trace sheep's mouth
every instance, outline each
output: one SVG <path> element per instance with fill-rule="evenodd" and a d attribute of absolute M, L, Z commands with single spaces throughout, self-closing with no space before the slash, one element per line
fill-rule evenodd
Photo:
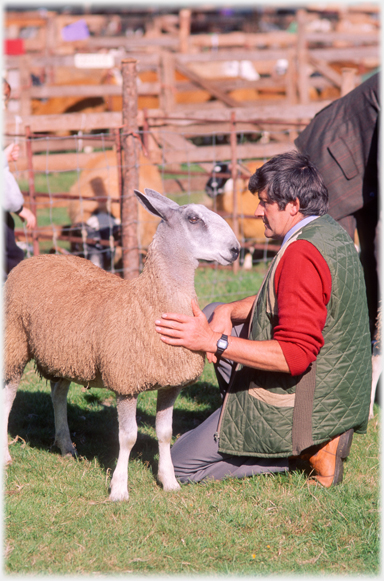
<path fill-rule="evenodd" d="M 225 265 L 229 265 L 233 263 L 238 257 L 240 252 L 238 249 L 233 248 L 230 252 L 231 253 L 231 257 L 229 258 L 226 256 L 220 255 L 220 260 L 221 264 Z"/>

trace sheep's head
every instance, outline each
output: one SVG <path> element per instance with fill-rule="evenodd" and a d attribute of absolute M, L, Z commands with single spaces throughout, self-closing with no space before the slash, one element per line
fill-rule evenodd
<path fill-rule="evenodd" d="M 180 206 L 175 202 L 152 190 L 145 189 L 145 195 L 135 190 L 136 195 L 139 201 L 148 211 L 162 219 L 158 227 L 156 238 L 161 237 L 165 245 L 180 257 L 188 258 L 195 262 L 196 267 L 199 260 L 216 261 L 223 265 L 231 264 L 239 256 L 240 245 L 232 230 L 225 220 L 214 212 L 199 204 L 191 204 Z"/>

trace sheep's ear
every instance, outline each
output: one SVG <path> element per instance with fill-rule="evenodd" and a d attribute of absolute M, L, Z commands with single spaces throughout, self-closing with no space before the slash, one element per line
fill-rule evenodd
<path fill-rule="evenodd" d="M 137 190 L 133 190 L 139 202 L 151 213 L 165 220 L 169 219 L 168 218 L 169 212 L 170 209 L 175 210 L 181 207 L 176 203 L 157 192 L 153 190 L 145 188 L 145 195 Z"/>
<path fill-rule="evenodd" d="M 170 207 L 174 209 L 178 209 L 180 206 L 175 202 L 163 195 L 156 191 L 149 188 L 144 188 L 144 193 L 145 191 L 146 196 L 151 198 L 151 200 L 159 200 L 159 201 L 164 203 L 164 202 Z"/>

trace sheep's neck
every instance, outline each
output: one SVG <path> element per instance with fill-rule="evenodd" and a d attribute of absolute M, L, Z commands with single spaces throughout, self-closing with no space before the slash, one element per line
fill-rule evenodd
<path fill-rule="evenodd" d="M 195 270 L 198 265 L 198 260 L 191 258 L 182 248 L 172 249 L 168 246 L 166 256 L 161 252 L 156 249 L 157 244 L 155 239 L 149 248 L 144 268 L 141 276 L 150 277 L 152 285 L 158 287 L 172 289 L 172 293 L 186 295 L 191 298 L 195 296 L 194 280 Z"/>

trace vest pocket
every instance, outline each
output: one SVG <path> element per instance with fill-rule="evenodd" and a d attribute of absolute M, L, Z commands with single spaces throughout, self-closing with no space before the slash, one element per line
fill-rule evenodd
<path fill-rule="evenodd" d="M 263 388 L 257 387 L 249 387 L 249 394 L 260 401 L 272 406 L 284 408 L 290 408 L 294 407 L 295 399 L 295 393 L 287 393 L 283 394 L 271 392 L 271 391 Z"/>

